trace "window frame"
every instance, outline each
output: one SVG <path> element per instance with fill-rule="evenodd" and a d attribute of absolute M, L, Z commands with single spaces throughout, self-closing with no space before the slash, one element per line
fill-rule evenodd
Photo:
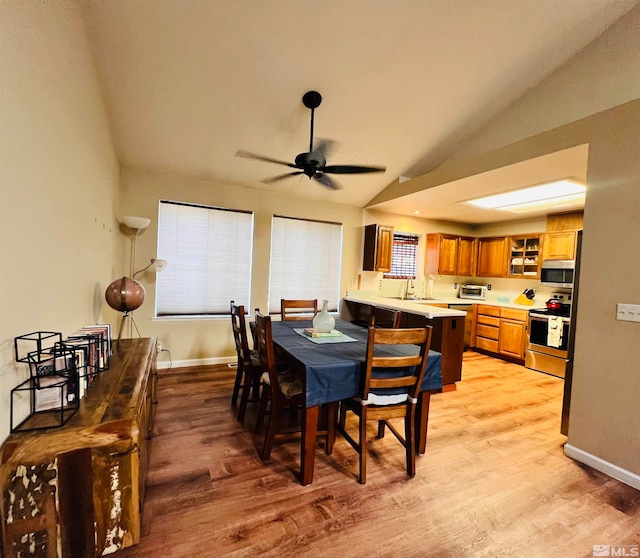
<path fill-rule="evenodd" d="M 250 210 L 231 208 L 188 202 L 160 199 L 158 206 L 158 228 L 157 249 L 158 259 L 163 259 L 167 261 L 167 268 L 156 278 L 154 318 L 159 320 L 212 319 L 229 316 L 229 304 L 232 299 L 250 309 L 253 280 L 253 269 L 255 214 Z M 167 248 L 163 246 L 162 235 L 162 228 L 167 225 L 161 214 L 163 205 L 170 206 L 189 207 L 214 212 L 232 213 L 238 215 L 249 216 L 248 230 L 242 231 L 246 234 L 233 237 L 235 249 L 228 253 L 241 254 L 242 258 L 246 258 L 246 265 L 230 275 L 237 277 L 246 275 L 247 279 L 239 283 L 234 280 L 229 281 L 225 286 L 232 288 L 236 286 L 243 288 L 244 294 L 237 292 L 224 297 L 227 303 L 215 302 L 215 294 L 209 303 L 205 302 L 202 311 L 186 310 L 182 311 L 160 310 L 171 302 L 160 302 L 163 296 L 162 289 L 166 289 L 164 274 L 171 269 L 172 264 L 184 267 L 174 255 L 166 253 Z M 207 258 L 199 265 L 204 265 L 207 270 L 213 269 L 213 275 L 210 271 L 204 272 L 206 284 L 201 290 L 204 302 L 214 280 L 210 277 L 218 277 L 218 269 L 214 267 L 213 257 L 220 252 L 218 243 L 211 243 L 212 249 L 207 245 L 205 249 Z M 206 233 L 207 237 L 217 234 L 215 227 L 207 226 Z M 212 304 L 217 308 L 207 308 L 207 304 Z M 176 246 L 182 241 L 176 238 L 175 242 Z M 209 213 L 209 219 L 216 213 Z"/>

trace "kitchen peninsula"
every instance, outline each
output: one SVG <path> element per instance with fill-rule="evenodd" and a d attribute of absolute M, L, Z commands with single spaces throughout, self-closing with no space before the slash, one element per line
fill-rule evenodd
<path fill-rule="evenodd" d="M 348 293 L 342 302 L 341 313 L 341 319 L 352 320 L 359 314 L 358 310 L 363 306 L 375 307 L 392 310 L 398 310 L 402 312 L 401 327 L 423 327 L 428 325 L 433 327 L 433 332 L 431 349 L 440 352 L 442 356 L 442 375 L 443 391 L 455 390 L 455 382 L 461 381 L 462 357 L 464 346 L 464 324 L 466 315 L 465 311 L 441 307 L 432 305 L 434 301 L 426 300 L 406 300 L 370 295 L 364 292 Z"/>

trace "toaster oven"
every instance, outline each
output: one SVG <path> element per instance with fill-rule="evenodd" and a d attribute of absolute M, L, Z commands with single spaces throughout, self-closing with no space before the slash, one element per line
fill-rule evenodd
<path fill-rule="evenodd" d="M 464 284 L 459 287 L 458 297 L 462 299 L 468 299 L 485 300 L 487 295 L 487 286 L 478 285 Z"/>

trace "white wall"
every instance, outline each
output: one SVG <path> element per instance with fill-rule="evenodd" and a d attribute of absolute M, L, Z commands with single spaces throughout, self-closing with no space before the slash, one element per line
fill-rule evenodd
<path fill-rule="evenodd" d="M 117 196 L 118 170 L 98 83 L 86 43 L 80 13 L 65 2 L 0 2 L 0 206 L 0 255 L 3 266 L 0 281 L 0 441 L 9 433 L 10 389 L 28 376 L 27 365 L 14 363 L 13 337 L 35 331 L 58 331 L 66 335 L 85 324 L 115 317 L 110 311 L 104 313 L 103 293 L 112 276 L 121 270 L 115 267 L 117 242 L 114 208 Z"/>

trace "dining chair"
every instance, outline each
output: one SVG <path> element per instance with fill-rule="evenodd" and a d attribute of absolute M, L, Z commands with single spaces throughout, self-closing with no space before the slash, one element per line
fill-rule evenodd
<path fill-rule="evenodd" d="M 366 355 L 365 367 L 359 396 L 340 401 L 339 419 L 332 433 L 333 438 L 328 441 L 326 453 L 331 453 L 335 439 L 335 431 L 339 432 L 359 454 L 359 483 L 366 484 L 367 440 L 367 421 L 378 421 L 378 438 L 383 437 L 386 425 L 405 448 L 407 473 L 409 477 L 415 477 L 415 459 L 416 435 L 415 422 L 416 408 L 427 364 L 432 335 L 432 327 L 428 326 L 424 328 L 392 329 L 369 327 Z M 413 356 L 393 355 L 388 351 L 381 355 L 379 349 L 394 345 L 418 345 L 419 353 Z M 346 430 L 346 415 L 349 410 L 359 417 L 359 438 L 357 442 Z M 404 418 L 404 435 L 389 420 Z"/>
<path fill-rule="evenodd" d="M 381 308 L 366 304 L 357 304 L 355 310 L 351 323 L 365 327 L 373 326 L 383 328 L 391 328 L 396 329 L 400 327 L 402 316 L 402 311 L 396 310 Z"/>
<path fill-rule="evenodd" d="M 283 321 L 292 320 L 309 320 L 316 316 L 318 312 L 318 306 L 317 299 L 298 300 L 290 299 L 281 299 L 281 318 Z"/>
<path fill-rule="evenodd" d="M 255 333 L 259 358 L 262 372 L 262 391 L 257 420 L 257 428 L 262 424 L 267 413 L 267 407 L 270 402 L 270 410 L 268 414 L 268 423 L 261 455 L 263 461 L 269 459 L 278 427 L 279 418 L 285 408 L 300 407 L 305 405 L 305 394 L 303 388 L 303 383 L 293 371 L 279 368 L 276 361 L 273 342 L 271 318 L 262 314 L 256 309 L 255 316 Z"/>
<path fill-rule="evenodd" d="M 237 405 L 237 399 L 241 388 L 240 402 L 237 413 L 237 419 L 243 423 L 251 393 L 253 389 L 253 400 L 258 401 L 261 371 L 260 361 L 257 351 L 249 348 L 246 324 L 246 315 L 244 306 L 237 305 L 231 300 L 230 305 L 231 321 L 237 356 L 237 368 L 231 402 L 233 407 Z"/>

